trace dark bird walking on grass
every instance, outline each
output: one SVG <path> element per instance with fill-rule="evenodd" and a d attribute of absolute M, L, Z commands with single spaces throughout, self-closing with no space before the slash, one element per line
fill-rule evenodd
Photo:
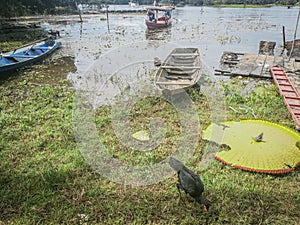
<path fill-rule="evenodd" d="M 186 194 L 188 194 L 195 199 L 195 201 L 204 206 L 204 210 L 207 212 L 211 204 L 211 202 L 204 197 L 203 198 L 202 194 L 204 190 L 204 185 L 199 176 L 195 173 L 187 168 L 183 163 L 176 159 L 172 157 L 171 156 L 169 163 L 172 168 L 177 172 L 178 176 L 178 181 L 177 188 L 181 198 L 181 194 L 180 189 L 185 191 Z"/>

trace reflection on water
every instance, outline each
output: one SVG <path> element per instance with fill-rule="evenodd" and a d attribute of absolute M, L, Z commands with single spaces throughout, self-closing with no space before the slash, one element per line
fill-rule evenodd
<path fill-rule="evenodd" d="M 84 23 L 80 23 L 80 36 L 79 36 L 81 40 L 82 36 L 83 24 Z"/>
<path fill-rule="evenodd" d="M 170 27 L 165 29 L 152 30 L 146 29 L 145 33 L 146 35 L 146 40 L 153 40 L 170 41 L 171 39 L 171 31 L 172 29 Z"/>

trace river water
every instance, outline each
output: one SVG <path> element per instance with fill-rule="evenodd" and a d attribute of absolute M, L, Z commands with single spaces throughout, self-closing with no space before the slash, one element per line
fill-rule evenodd
<path fill-rule="evenodd" d="M 144 21 L 145 15 L 141 14 L 109 14 L 109 20 L 105 21 L 106 14 L 85 16 L 83 23 L 70 22 L 66 24 L 49 24 L 54 29 L 61 30 L 62 36 L 62 40 L 65 52 L 74 56 L 76 68 L 79 73 L 84 73 L 101 55 L 106 54 L 111 51 L 126 46 L 136 45 L 140 43 L 150 49 L 156 49 L 160 46 L 167 45 L 194 47 L 198 47 L 201 53 L 204 64 L 212 69 L 218 66 L 219 60 L 223 51 L 233 51 L 251 53 L 258 53 L 259 41 L 263 40 L 274 41 L 277 43 L 275 53 L 277 54 L 281 51 L 280 47 L 283 41 L 282 28 L 285 25 L 286 40 L 292 40 L 296 24 L 297 14 L 299 9 L 295 7 L 290 9 L 286 7 L 254 8 L 223 8 L 201 7 L 184 7 L 175 9 L 173 17 L 174 21 L 172 28 L 164 30 L 151 32 L 147 31 Z M 140 55 L 141 60 L 144 58 Z"/>
<path fill-rule="evenodd" d="M 53 55 L 47 65 L 50 72 L 49 77 L 54 75 L 67 78 L 74 81 L 78 75 L 83 76 L 95 66 L 105 66 L 109 65 L 110 69 L 104 69 L 108 73 L 112 73 L 130 64 L 144 61 L 150 62 L 155 57 L 165 58 L 174 47 L 197 47 L 200 51 L 203 63 L 211 71 L 218 67 L 220 58 L 223 51 L 231 51 L 249 53 L 257 53 L 260 40 L 276 41 L 275 55 L 280 53 L 283 38 L 282 29 L 285 25 L 286 40 L 293 40 L 297 16 L 299 8 L 295 7 L 289 9 L 285 7 L 253 8 L 224 8 L 202 7 L 177 7 L 173 14 L 174 21 L 172 27 L 159 31 L 148 31 L 144 22 L 145 14 L 135 14 L 131 13 L 125 14 L 117 14 L 109 13 L 107 21 L 106 14 L 83 15 L 83 23 L 78 22 L 78 16 L 52 17 L 43 19 L 42 26 L 47 29 L 55 29 L 60 31 L 61 35 L 62 49 Z M 44 70 L 44 67 L 33 67 L 34 72 L 28 69 L 27 73 L 38 73 L 37 70 Z M 111 6 L 116 10 L 119 6 Z M 296 35 L 299 36 L 299 30 Z"/>

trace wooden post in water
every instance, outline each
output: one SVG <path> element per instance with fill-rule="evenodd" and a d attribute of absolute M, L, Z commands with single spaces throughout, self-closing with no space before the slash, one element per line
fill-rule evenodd
<path fill-rule="evenodd" d="M 283 37 L 283 51 L 286 47 L 286 43 L 285 32 L 285 26 L 282 27 Z"/>
<path fill-rule="evenodd" d="M 282 30 L 283 40 L 283 46 L 282 50 L 280 54 L 282 56 L 284 52 L 285 48 L 286 50 L 286 45 L 285 30 L 285 26 L 282 26 Z"/>
<path fill-rule="evenodd" d="M 109 23 L 108 10 L 109 7 L 107 3 L 105 6 L 106 8 L 106 12 L 107 22 L 108 32 L 110 32 Z"/>
<path fill-rule="evenodd" d="M 81 14 L 82 16 L 83 8 L 81 3 L 77 4 L 77 3 L 75 0 L 76 7 L 78 10 L 80 20 L 81 24 L 83 22 L 82 18 Z"/>

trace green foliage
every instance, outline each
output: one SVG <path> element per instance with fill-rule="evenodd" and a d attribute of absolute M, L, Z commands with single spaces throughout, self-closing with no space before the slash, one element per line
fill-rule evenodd
<path fill-rule="evenodd" d="M 49 14 L 72 13 L 76 13 L 76 5 L 74 0 L 10 0 L 8 1 L 2 1 L 2 10 L 0 10 L 0 17 L 7 18 L 19 16 L 41 14 Z M 179 6 L 188 5 L 198 6 L 205 5 L 232 5 L 230 4 L 239 5 L 267 5 L 271 4 L 294 5 L 297 3 L 297 0 L 232 0 L 159 0 L 161 1 L 156 0 L 158 4 L 170 4 Z M 129 0 L 80 0 L 76 1 L 82 3 L 105 4 L 114 4 L 127 5 Z M 152 5 L 154 0 L 136 0 L 139 4 L 144 5 Z"/>
<path fill-rule="evenodd" d="M 66 11 L 71 9 L 72 11 L 76 10 L 75 0 L 9 0 L 11 1 L 6 1 L 2 2 L 2 9 L 0 12 L 0 17 L 8 18 L 17 16 L 47 14 L 53 14 L 57 12 L 56 8 L 59 7 L 64 7 Z"/>

